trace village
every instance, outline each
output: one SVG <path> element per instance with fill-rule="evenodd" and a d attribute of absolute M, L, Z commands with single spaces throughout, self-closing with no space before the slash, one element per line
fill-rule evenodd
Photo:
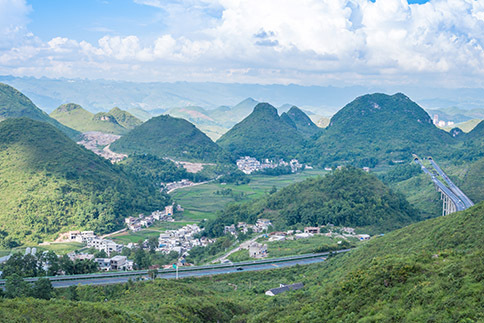
<path fill-rule="evenodd" d="M 306 239 L 318 235 L 339 239 L 344 239 L 337 242 L 339 243 L 349 238 L 354 238 L 360 241 L 365 241 L 371 238 L 369 234 L 356 234 L 354 228 L 348 227 L 338 227 L 331 224 L 315 227 L 305 227 L 304 231 L 300 230 L 276 231 L 270 231 L 272 228 L 272 224 L 270 220 L 266 219 L 258 219 L 255 225 L 248 224 L 244 222 L 239 222 L 237 225 L 225 226 L 224 230 L 224 234 L 228 234 L 236 236 L 241 233 L 247 234 L 248 232 L 259 233 L 263 233 L 265 234 L 258 235 L 257 238 L 266 238 L 266 242 Z M 267 244 L 255 241 L 258 239 L 253 239 L 242 245 L 238 249 L 248 249 L 249 257 L 254 258 L 263 258 L 268 256 L 268 246 Z M 218 259 L 222 262 L 228 262 L 225 256 Z"/>
<path fill-rule="evenodd" d="M 266 158 L 261 162 L 255 158 L 248 156 L 246 156 L 241 158 L 236 161 L 238 169 L 246 174 L 249 174 L 266 169 L 272 169 L 278 167 L 290 167 L 292 174 L 304 168 L 311 169 L 311 166 L 305 166 L 299 163 L 298 159 L 293 159 L 286 163 L 282 158 L 277 162 L 275 162 Z"/>

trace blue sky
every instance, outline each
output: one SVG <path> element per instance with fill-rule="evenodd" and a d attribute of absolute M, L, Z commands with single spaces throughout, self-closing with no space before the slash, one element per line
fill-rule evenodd
<path fill-rule="evenodd" d="M 484 86 L 484 0 L 432 0 L 428 1 L 382 0 L 243 0 L 86 0 L 82 1 L 40 0 L 0 0 L 0 73 L 19 76 L 83 78 L 99 78 L 142 81 L 211 81 L 253 83 L 288 83 L 326 85 L 416 84 L 452 87 Z"/>

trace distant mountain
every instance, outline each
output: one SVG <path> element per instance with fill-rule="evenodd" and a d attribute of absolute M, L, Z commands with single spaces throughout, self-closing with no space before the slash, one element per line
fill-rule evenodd
<path fill-rule="evenodd" d="M 60 106 L 50 114 L 50 116 L 65 125 L 82 132 L 97 131 L 105 133 L 120 134 L 124 134 L 135 127 L 141 124 L 142 122 L 131 114 L 116 107 L 108 112 L 102 112 L 94 114 L 82 108 L 80 105 L 69 103 Z"/>
<path fill-rule="evenodd" d="M 168 157 L 181 160 L 196 160 L 208 162 L 219 162 L 228 161 L 228 155 L 216 144 L 202 132 L 192 124 L 186 120 L 172 117 L 168 115 L 163 115 L 153 118 L 135 128 L 115 142 L 111 144 L 110 148 L 114 151 L 130 154 L 134 153 L 141 154 L 150 154 L 159 157 Z"/>
<path fill-rule="evenodd" d="M 140 108 L 132 108 L 127 110 L 130 114 L 134 116 L 143 122 L 144 122 L 150 119 L 152 116 L 150 113 Z"/>
<path fill-rule="evenodd" d="M 409 159 L 412 153 L 427 155 L 431 154 L 438 155 L 443 153 L 453 141 L 452 135 L 434 126 L 429 115 L 419 106 L 402 93 L 391 95 L 377 93 L 361 96 L 348 104 L 333 116 L 329 125 L 317 142 L 324 165 L 331 162 L 340 163 L 346 161 L 365 166 L 373 167 L 377 164 L 394 160 Z"/>
<path fill-rule="evenodd" d="M 259 103 L 254 109 L 252 113 L 222 136 L 217 143 L 228 151 L 237 156 L 243 156 L 247 155 L 257 158 L 282 158 L 286 159 L 298 156 L 302 151 L 305 144 L 305 140 L 301 134 L 292 126 L 287 123 L 279 116 L 277 111 L 274 107 L 267 103 Z"/>
<path fill-rule="evenodd" d="M 472 119 L 467 121 L 444 127 L 441 128 L 447 131 L 449 131 L 453 129 L 454 128 L 460 128 L 463 132 L 467 133 L 474 129 L 482 120 L 483 119 Z"/>
<path fill-rule="evenodd" d="M 479 140 L 484 142 L 484 120 L 482 121 L 480 121 L 465 137 L 466 140 Z"/>
<path fill-rule="evenodd" d="M 78 145 L 58 130 L 49 124 L 26 118 L 15 118 L 0 122 L 0 198 L 0 231 L 5 231 L 8 235 L 8 243 L 23 242 L 40 242 L 45 238 L 54 239 L 57 233 L 71 229 L 91 229 L 99 233 L 113 231 L 122 226 L 124 217 L 147 211 L 152 211 L 168 202 L 167 197 L 162 195 L 151 183 L 139 179 L 123 171 L 117 166 Z M 8 246 L 3 242 L 4 247 Z"/>
<path fill-rule="evenodd" d="M 326 117 L 324 117 L 317 115 L 314 115 L 310 116 L 311 120 L 319 127 L 321 128 L 325 128 L 329 125 L 330 121 L 330 118 Z"/>
<path fill-rule="evenodd" d="M 251 98 L 247 98 L 231 108 L 224 106 L 211 110 L 207 110 L 207 115 L 217 122 L 217 124 L 228 129 L 235 125 L 249 115 L 258 103 L 257 101 Z"/>
<path fill-rule="evenodd" d="M 248 98 L 233 107 L 224 106 L 220 106 L 214 109 L 207 109 L 197 106 L 190 106 L 174 108 L 167 111 L 166 114 L 176 117 L 185 119 L 196 125 L 201 130 L 213 140 L 217 140 L 219 138 L 238 122 L 250 114 L 257 102 L 251 98 Z"/>
<path fill-rule="evenodd" d="M 76 139 L 80 134 L 79 132 L 66 126 L 51 118 L 44 112 L 35 106 L 30 99 L 12 87 L 6 84 L 0 83 L 0 121 L 9 118 L 13 118 L 26 117 L 35 120 L 46 122 L 54 126 L 63 132 L 72 139 Z"/>
<path fill-rule="evenodd" d="M 306 137 L 311 137 L 321 132 L 321 129 L 315 124 L 312 121 L 304 112 L 297 107 L 293 106 L 288 111 L 281 114 L 281 119 L 287 123 L 292 126 L 299 132 Z"/>

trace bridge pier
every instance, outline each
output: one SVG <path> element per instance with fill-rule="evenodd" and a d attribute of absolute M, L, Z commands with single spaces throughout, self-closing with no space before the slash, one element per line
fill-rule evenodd
<path fill-rule="evenodd" d="M 448 197 L 448 195 L 443 192 L 439 189 L 439 190 L 441 194 L 441 200 L 443 201 L 442 216 L 443 216 L 456 212 L 456 206 L 454 202 Z"/>

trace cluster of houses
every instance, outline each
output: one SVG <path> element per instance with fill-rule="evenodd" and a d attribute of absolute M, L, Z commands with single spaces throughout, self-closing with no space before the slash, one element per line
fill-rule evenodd
<path fill-rule="evenodd" d="M 142 228 L 146 228 L 151 226 L 155 221 L 159 221 L 172 222 L 174 221 L 173 216 L 174 209 L 174 205 L 170 205 L 165 207 L 163 211 L 158 210 L 151 213 L 151 215 L 146 216 L 141 214 L 137 217 L 129 217 L 125 219 L 125 223 L 128 229 L 134 232 L 140 231 Z M 178 204 L 177 210 L 182 210 Z"/>
<path fill-rule="evenodd" d="M 194 185 L 194 182 L 191 181 L 187 179 L 183 179 L 180 181 L 173 182 L 167 183 L 162 183 L 162 190 L 167 192 L 169 193 L 174 190 L 180 188 L 192 186 Z"/>
<path fill-rule="evenodd" d="M 88 248 L 93 248 L 100 251 L 104 250 L 108 256 L 113 252 L 118 253 L 122 252 L 123 245 L 115 243 L 114 241 L 108 239 L 104 239 L 99 237 L 95 235 L 93 231 L 70 231 L 63 234 L 62 237 L 63 241 L 77 242 L 85 244 Z"/>
<path fill-rule="evenodd" d="M 126 256 L 117 255 L 113 257 L 109 258 L 95 258 L 94 254 L 82 253 L 78 253 L 72 252 L 66 255 L 73 261 L 78 260 L 91 260 L 97 263 L 99 267 L 99 269 L 103 271 L 120 270 L 126 271 L 127 270 L 133 270 L 133 260 L 128 260 Z"/>
<path fill-rule="evenodd" d="M 225 226 L 224 229 L 224 234 L 228 234 L 237 235 L 239 231 L 240 232 L 247 233 L 250 229 L 254 233 L 260 233 L 266 231 L 268 231 L 271 226 L 272 228 L 272 224 L 270 220 L 266 219 L 258 219 L 255 225 L 244 223 L 246 222 L 239 222 L 236 227 L 234 224 L 233 224 L 229 226 Z"/>
<path fill-rule="evenodd" d="M 159 243 L 157 250 L 167 254 L 173 251 L 177 252 L 181 255 L 187 255 L 189 251 L 194 247 L 199 246 L 206 246 L 209 244 L 214 242 L 214 240 L 204 237 L 198 238 L 194 237 L 201 232 L 201 228 L 195 224 L 190 224 L 176 230 L 168 230 L 160 234 L 158 241 Z"/>
<path fill-rule="evenodd" d="M 293 159 L 288 162 L 286 162 L 282 159 L 277 162 L 267 159 L 265 159 L 261 162 L 255 158 L 248 156 L 246 156 L 241 158 L 236 161 L 238 169 L 246 174 L 250 174 L 254 172 L 269 168 L 283 167 L 287 167 L 287 166 L 291 167 L 291 172 L 296 172 L 304 167 L 299 163 L 297 159 Z"/>
<path fill-rule="evenodd" d="M 356 238 L 361 241 L 370 240 L 370 235 L 366 234 L 356 234 L 354 228 L 348 227 L 336 227 L 331 224 L 327 224 L 329 225 L 318 227 L 305 227 L 304 231 L 298 230 L 289 230 L 285 232 L 273 232 L 269 233 L 269 237 L 268 241 L 275 241 L 294 240 L 307 238 L 311 237 L 315 235 L 322 235 L 330 237 L 341 237 L 343 238 L 352 237 Z M 325 228 L 327 232 L 323 233 L 320 231 Z"/>

